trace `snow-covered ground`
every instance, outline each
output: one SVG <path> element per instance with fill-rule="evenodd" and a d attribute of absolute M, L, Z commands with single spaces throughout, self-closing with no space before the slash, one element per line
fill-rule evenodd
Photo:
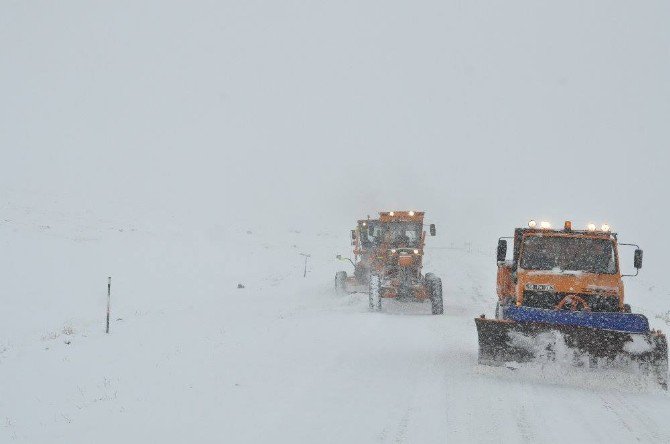
<path fill-rule="evenodd" d="M 382 313 L 368 311 L 366 295 L 337 296 L 332 289 L 334 272 L 343 265 L 333 257 L 348 250 L 347 228 L 320 231 L 291 227 L 269 231 L 257 228 L 135 220 L 100 219 L 90 213 L 70 213 L 6 203 L 2 208 L 0 271 L 0 442 L 50 443 L 201 442 L 670 442 L 669 395 L 653 385 L 625 374 L 559 367 L 506 369 L 478 366 L 474 317 L 484 312 L 491 316 L 494 303 L 494 237 L 484 246 L 430 237 L 425 270 L 441 274 L 445 284 L 445 315 L 430 316 L 428 305 L 388 303 Z M 628 281 L 629 302 L 649 316 L 655 328 L 669 328 L 668 319 L 656 318 L 668 310 L 668 291 L 645 279 Z M 107 275 L 113 276 L 111 335 L 103 334 Z M 302 253 L 310 254 L 306 278 Z"/>
<path fill-rule="evenodd" d="M 627 280 L 628 301 L 657 327 L 670 331 L 670 283 L 667 236 L 670 147 L 670 2 L 664 1 L 471 2 L 460 0 L 306 2 L 302 0 L 65 2 L 1 2 L 0 19 L 0 443 L 363 442 L 670 442 L 670 395 L 630 375 L 560 367 L 491 368 L 478 366 L 474 316 L 494 314 L 495 241 L 532 218 L 560 224 L 568 218 L 578 227 L 608 222 L 625 242 L 638 242 L 645 250 L 645 265 L 639 277 Z M 335 271 L 347 265 L 334 257 L 349 252 L 348 231 L 357 219 L 378 210 L 426 209 L 428 223 L 437 223 L 439 236 L 429 239 L 426 268 L 444 278 L 445 315 L 431 317 L 428 306 L 388 304 L 382 313 L 369 312 L 365 295 L 337 296 L 332 290 Z M 112 276 L 112 334 L 104 335 L 107 276 Z M 632 265 L 632 247 L 628 247 L 623 264 Z M 303 253 L 310 255 L 305 278 Z"/>

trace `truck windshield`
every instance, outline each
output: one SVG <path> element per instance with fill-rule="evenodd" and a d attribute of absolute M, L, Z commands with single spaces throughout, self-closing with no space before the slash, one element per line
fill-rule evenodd
<path fill-rule="evenodd" d="M 521 269 L 535 270 L 577 271 L 600 274 L 614 274 L 617 270 L 613 241 L 606 239 L 598 239 L 582 237 L 534 236 L 524 237 L 521 255 L 520 265 Z"/>
<path fill-rule="evenodd" d="M 381 235 L 384 242 L 388 243 L 393 247 L 399 248 L 402 247 L 418 247 L 421 239 L 422 224 L 417 222 L 387 222 L 380 227 Z"/>

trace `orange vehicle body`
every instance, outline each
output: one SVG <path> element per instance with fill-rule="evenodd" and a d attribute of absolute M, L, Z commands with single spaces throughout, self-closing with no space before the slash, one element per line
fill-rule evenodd
<path fill-rule="evenodd" d="M 564 231 L 541 229 L 516 229 L 514 240 L 514 259 L 510 261 L 499 262 L 497 274 L 497 293 L 500 303 L 510 301 L 519 306 L 524 305 L 524 299 L 530 290 L 541 292 L 550 287 L 552 293 L 563 295 L 573 295 L 581 298 L 587 305 L 586 310 L 595 309 L 599 307 L 609 307 L 611 311 L 624 311 L 624 287 L 621 274 L 617 240 L 616 234 L 607 232 Z M 594 239 L 604 239 L 612 242 L 616 265 L 615 272 L 611 274 L 602 274 L 573 272 L 566 272 L 558 273 L 553 271 L 527 270 L 515 266 L 518 262 L 518 258 L 523 255 L 524 240 L 530 236 L 555 237 L 574 237 Z"/>
<path fill-rule="evenodd" d="M 512 259 L 508 261 L 507 238 L 499 238 L 497 252 L 497 303 L 495 317 L 489 320 L 483 315 L 475 319 L 479 344 L 478 363 L 486 365 L 506 365 L 510 362 L 571 362 L 578 366 L 618 368 L 652 376 L 667 390 L 668 362 L 667 339 L 662 332 L 650 328 L 648 320 L 642 313 L 632 313 L 630 306 L 624 303 L 624 288 L 622 277 L 635 275 L 621 275 L 620 245 L 635 246 L 633 266 L 638 272 L 642 265 L 643 252 L 636 244 L 619 244 L 616 233 L 610 232 L 607 223 L 598 232 L 594 224 L 589 224 L 586 230 L 573 230 L 571 221 L 566 221 L 563 230 L 550 229 L 548 222 L 541 222 L 539 229 L 534 221 L 529 221 L 529 228 L 518 228 L 514 230 Z"/>
<path fill-rule="evenodd" d="M 351 276 L 347 276 L 346 283 L 346 287 L 351 291 L 367 291 L 369 277 L 374 259 L 377 255 L 376 251 L 378 247 L 373 242 L 368 240 L 367 233 L 369 226 L 377 223 L 378 220 L 367 218 L 369 219 L 358 220 L 356 229 L 352 231 L 352 242 L 354 258 L 354 274 Z"/>
<path fill-rule="evenodd" d="M 430 299 L 432 314 L 443 314 L 442 283 L 440 278 L 431 273 L 422 276 L 423 257 L 426 233 L 423 229 L 424 212 L 412 211 L 391 211 L 379 213 L 379 218 L 374 220 L 360 220 L 356 230 L 352 230 L 352 241 L 356 262 L 350 261 L 354 266 L 354 276 L 349 277 L 344 271 L 337 272 L 335 278 L 335 289 L 341 293 L 349 293 L 367 291 L 369 298 L 369 305 L 372 310 L 382 310 L 382 298 L 410 298 L 422 301 Z M 430 224 L 430 234 L 435 236 L 435 226 Z"/>
<path fill-rule="evenodd" d="M 381 298 L 395 298 L 399 296 L 402 283 L 401 278 L 395 275 L 399 269 L 408 272 L 413 278 L 417 279 L 417 283 L 411 286 L 412 296 L 421 301 L 425 300 L 429 297 L 428 292 L 424 285 L 420 283 L 426 232 L 422 230 L 418 244 L 410 246 L 395 244 L 392 239 L 388 238 L 383 239 L 375 250 L 376 256 L 371 265 L 377 274 L 391 277 L 382 289 Z M 396 211 L 392 212 L 379 212 L 379 221 L 381 226 L 397 222 L 414 222 L 423 226 L 424 212 Z"/>

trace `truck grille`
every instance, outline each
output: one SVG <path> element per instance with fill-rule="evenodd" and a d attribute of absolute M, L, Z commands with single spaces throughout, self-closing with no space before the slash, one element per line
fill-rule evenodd
<path fill-rule="evenodd" d="M 545 309 L 552 309 L 569 293 L 560 293 L 542 292 L 527 290 L 523 292 L 523 305 L 529 307 Z M 592 311 L 597 312 L 615 312 L 619 311 L 619 302 L 618 297 L 614 296 L 591 295 L 585 294 L 577 294 L 588 303 Z"/>

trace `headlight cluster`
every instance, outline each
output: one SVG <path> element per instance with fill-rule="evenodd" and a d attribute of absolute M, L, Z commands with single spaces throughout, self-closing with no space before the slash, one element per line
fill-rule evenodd
<path fill-rule="evenodd" d="M 420 250 L 418 249 L 414 249 L 413 252 L 416 255 L 420 254 Z M 395 254 L 399 252 L 395 249 L 392 249 L 390 250 L 391 254 Z"/>
<path fill-rule="evenodd" d="M 604 232 L 608 232 L 611 231 L 611 228 L 609 224 L 606 223 L 601 225 L 600 230 Z M 593 223 L 589 223 L 587 226 L 588 231 L 595 231 L 597 230 L 597 226 Z"/>
<path fill-rule="evenodd" d="M 551 229 L 551 223 L 547 221 L 540 221 L 539 226 L 542 229 Z M 609 224 L 605 223 L 600 226 L 600 231 L 605 232 L 610 232 L 611 228 Z M 595 232 L 598 228 L 595 223 L 590 223 L 586 226 L 588 231 Z M 531 220 L 527 223 L 529 228 L 534 229 L 538 227 L 538 224 L 535 220 Z M 565 228 L 568 232 L 572 230 L 572 223 L 569 221 L 565 221 Z"/>
<path fill-rule="evenodd" d="M 549 222 L 545 221 L 541 221 L 540 224 L 540 228 L 545 229 L 549 229 L 551 228 L 551 224 Z M 529 228 L 536 228 L 538 224 L 537 223 L 535 220 L 530 220 L 528 223 Z"/>
<path fill-rule="evenodd" d="M 416 214 L 417 213 L 413 210 L 406 211 L 406 213 L 411 217 L 415 216 Z M 395 216 L 395 211 L 390 211 L 389 210 L 388 215 L 392 217 Z M 400 211 L 401 215 L 403 213 L 405 213 L 405 211 Z"/>

